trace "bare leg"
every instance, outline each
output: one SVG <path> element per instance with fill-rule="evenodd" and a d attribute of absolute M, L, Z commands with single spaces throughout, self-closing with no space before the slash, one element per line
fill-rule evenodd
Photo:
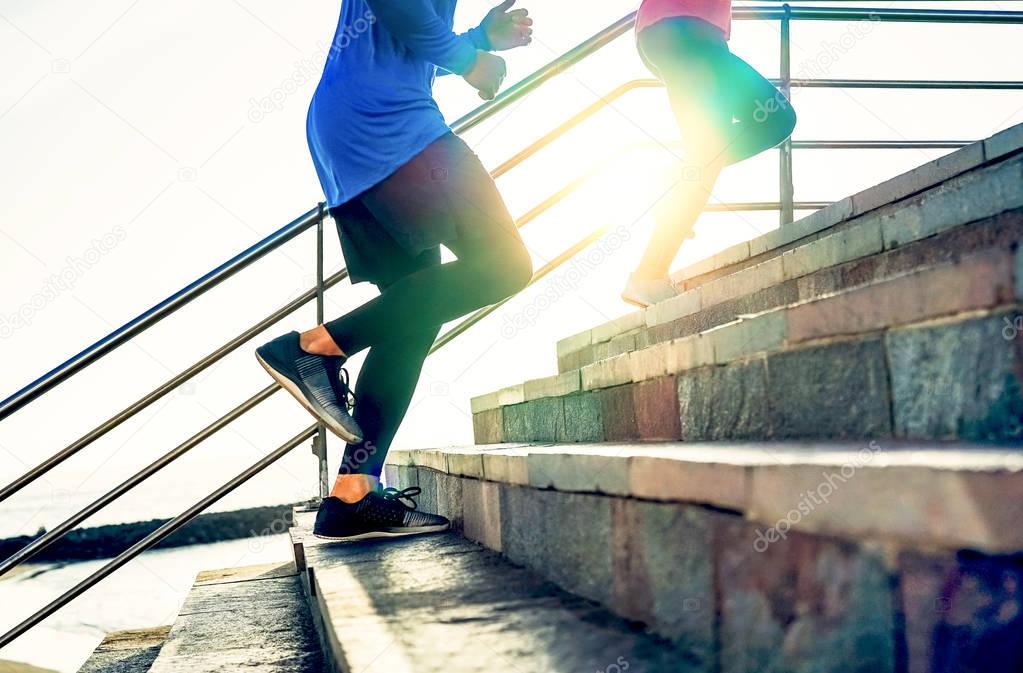
<path fill-rule="evenodd" d="M 300 335 L 300 346 L 303 351 L 311 354 L 327 356 L 335 356 L 348 357 L 337 345 L 326 329 L 322 324 L 310 330 L 305 332 Z"/>
<path fill-rule="evenodd" d="M 692 236 L 696 222 L 706 205 L 722 167 L 719 162 L 712 162 L 701 165 L 687 162 L 683 164 L 680 180 L 676 184 L 663 203 L 658 206 L 655 214 L 656 226 L 636 273 L 640 278 L 660 279 L 668 276 L 670 266 L 683 242 Z"/>

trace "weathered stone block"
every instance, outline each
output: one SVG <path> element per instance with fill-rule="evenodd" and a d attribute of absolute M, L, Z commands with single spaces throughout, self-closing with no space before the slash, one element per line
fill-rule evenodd
<path fill-rule="evenodd" d="M 877 337 L 788 351 L 769 355 L 767 359 L 768 379 L 768 398 L 771 412 L 773 436 L 779 438 L 860 438 L 877 439 L 891 436 L 892 432 L 887 369 L 882 342 Z"/>
<path fill-rule="evenodd" d="M 672 321 L 699 311 L 701 307 L 700 291 L 696 289 L 686 291 L 673 298 L 650 307 L 645 312 L 646 325 L 650 327 Z"/>
<path fill-rule="evenodd" d="M 397 479 L 398 487 L 402 489 L 420 485 L 419 484 L 418 469 L 413 466 L 402 466 L 398 466 L 397 473 Z"/>
<path fill-rule="evenodd" d="M 603 389 L 597 392 L 601 405 L 601 414 L 604 430 L 604 437 L 606 441 L 626 441 L 638 439 L 634 399 L 631 385 Z"/>
<path fill-rule="evenodd" d="M 918 226 L 905 228 L 897 242 L 918 240 L 945 230 L 1023 206 L 1023 160 L 1015 160 L 969 173 L 954 179 L 925 194 L 920 201 L 920 222 Z"/>
<path fill-rule="evenodd" d="M 484 411 L 497 408 L 521 403 L 525 400 L 524 395 L 524 389 L 522 384 L 517 384 L 497 391 L 480 396 L 471 399 L 471 410 L 474 414 Z"/>
<path fill-rule="evenodd" d="M 716 657 L 713 543 L 711 520 L 718 515 L 693 507 L 616 499 L 613 506 L 614 528 L 614 610 L 624 616 L 645 622 L 656 632 L 681 644 L 693 657 L 690 671 L 713 671 Z"/>
<path fill-rule="evenodd" d="M 727 274 L 700 287 L 701 304 L 704 308 L 754 293 L 784 280 L 782 256 L 776 256 L 761 263 Z"/>
<path fill-rule="evenodd" d="M 923 229 L 923 212 L 919 202 L 911 202 L 888 212 L 881 214 L 879 218 L 885 250 L 890 250 L 914 241 L 918 239 L 917 233 Z"/>
<path fill-rule="evenodd" d="M 981 165 L 984 161 L 983 143 L 978 142 L 924 164 L 909 171 L 865 190 L 853 196 L 853 214 L 858 215 L 900 200 L 934 186 L 959 174 Z"/>
<path fill-rule="evenodd" d="M 1012 259 L 1008 252 L 990 251 L 973 255 L 957 263 L 923 270 L 792 307 L 788 310 L 789 342 L 794 343 L 823 337 L 862 333 L 993 306 L 1002 301 L 1011 301 L 1013 293 Z"/>
<path fill-rule="evenodd" d="M 445 451 L 433 449 L 409 451 L 410 461 L 417 466 L 424 467 L 443 473 L 448 473 L 448 457 Z"/>
<path fill-rule="evenodd" d="M 772 544 L 754 546 L 760 538 L 754 526 L 736 517 L 715 520 L 718 593 L 720 597 L 720 672 L 725 673 L 761 673 L 765 671 L 804 671 L 818 673 L 892 673 L 895 669 L 895 629 L 890 578 L 880 557 L 855 546 L 794 533 Z"/>
<path fill-rule="evenodd" d="M 505 442 L 525 442 L 532 441 L 529 439 L 526 421 L 527 411 L 527 403 L 522 403 L 503 408 L 503 426 L 504 430 L 503 434 Z"/>
<path fill-rule="evenodd" d="M 495 444 L 504 442 L 504 417 L 503 408 L 497 408 L 473 414 L 473 418 L 474 440 L 477 445 Z"/>
<path fill-rule="evenodd" d="M 526 381 L 524 385 L 524 397 L 527 402 L 533 400 L 548 397 L 557 397 L 579 391 L 581 383 L 579 371 L 569 371 L 554 376 Z"/>
<path fill-rule="evenodd" d="M 675 376 L 666 376 L 632 385 L 638 438 L 645 441 L 678 440 L 681 433 L 679 407 Z"/>
<path fill-rule="evenodd" d="M 821 269 L 836 265 L 851 260 L 864 257 L 880 251 L 883 247 L 881 223 L 876 219 L 870 218 L 851 223 L 840 230 L 818 239 L 800 246 L 781 255 L 785 279 L 797 278 Z"/>
<path fill-rule="evenodd" d="M 621 385 L 631 382 L 630 354 L 623 354 L 618 356 L 596 362 L 586 366 L 581 370 L 583 390 L 593 390 Z"/>
<path fill-rule="evenodd" d="M 894 330 L 887 335 L 887 346 L 892 378 L 893 404 L 896 434 L 901 437 L 954 438 L 977 440 L 1018 439 L 1023 437 L 1023 363 L 1021 359 L 1020 336 L 1014 328 L 1020 313 L 1006 313 L 988 317 L 944 325 Z"/>
<path fill-rule="evenodd" d="M 623 447 L 606 446 L 589 448 L 586 453 L 573 453 L 537 451 L 531 452 L 527 458 L 529 479 L 529 484 L 535 488 L 542 489 L 552 488 L 564 492 L 591 492 L 625 496 L 630 494 L 629 456 L 623 455 Z"/>
<path fill-rule="evenodd" d="M 990 161 L 1019 151 L 1023 146 L 1023 124 L 1017 124 L 990 137 L 983 142 L 986 160 Z"/>
<path fill-rule="evenodd" d="M 451 529 L 461 531 L 464 523 L 462 488 L 463 482 L 468 480 L 463 478 L 446 474 L 434 473 L 434 478 L 437 510 L 429 510 L 446 517 L 451 520 Z"/>
<path fill-rule="evenodd" d="M 634 311 L 616 319 L 593 328 L 592 331 L 592 343 L 597 344 L 611 340 L 613 337 L 645 326 L 645 317 L 643 311 Z"/>
<path fill-rule="evenodd" d="M 552 442 L 561 440 L 566 436 L 565 427 L 564 406 L 562 398 L 544 398 L 527 402 L 525 406 L 525 434 L 527 441 L 536 442 Z"/>
<path fill-rule="evenodd" d="M 526 457 L 529 453 L 523 449 L 503 449 L 498 452 L 488 452 L 483 455 L 484 476 L 487 480 L 502 483 L 514 485 L 525 485 L 529 484 L 528 467 Z"/>
<path fill-rule="evenodd" d="M 633 455 L 630 461 L 631 496 L 641 499 L 696 503 L 739 512 L 747 511 L 748 503 L 748 468 L 744 466 L 698 461 L 684 461 L 650 455 Z"/>
<path fill-rule="evenodd" d="M 417 501 L 419 508 L 425 511 L 437 513 L 439 508 L 437 472 L 429 469 L 414 467 L 416 474 L 416 483 L 421 489 L 421 493 Z"/>
<path fill-rule="evenodd" d="M 447 458 L 447 473 L 456 476 L 463 476 L 481 479 L 484 477 L 482 460 L 482 456 L 484 452 L 473 449 L 452 449 L 443 450 Z"/>
<path fill-rule="evenodd" d="M 706 367 L 677 375 L 680 416 L 680 437 L 684 441 L 763 438 L 769 433 L 766 368 L 764 359 L 757 359 L 744 363 L 738 363 L 722 367 Z"/>
<path fill-rule="evenodd" d="M 983 671 L 987 673 L 1012 673 L 1023 669 L 1023 652 L 1018 645 L 1023 637 L 1023 620 L 1019 587 L 1023 586 L 1023 571 L 1017 558 L 985 556 L 965 553 L 957 555 L 938 556 L 909 551 L 899 555 L 901 617 L 904 624 L 907 673 L 929 673 L 951 671 Z"/>
<path fill-rule="evenodd" d="M 853 208 L 853 202 L 851 197 L 847 197 L 794 222 L 783 226 L 776 230 L 749 241 L 751 254 L 755 256 L 784 247 L 796 241 L 813 235 L 846 220 L 851 216 Z"/>
<path fill-rule="evenodd" d="M 783 308 L 740 320 L 705 333 L 702 337 L 709 339 L 713 342 L 715 363 L 726 364 L 738 359 L 757 353 L 776 350 L 785 344 L 787 333 L 787 313 Z"/>
<path fill-rule="evenodd" d="M 557 341 L 556 352 L 559 357 L 581 349 L 593 343 L 592 338 L 592 330 L 585 331 Z"/>
<path fill-rule="evenodd" d="M 496 551 L 501 551 L 501 525 L 500 486 L 493 482 L 470 479 L 464 479 L 462 486 L 464 525 L 464 536 Z"/>
<path fill-rule="evenodd" d="M 613 596 L 613 561 L 611 527 L 611 499 L 600 496 L 562 493 L 517 487 L 501 486 L 501 507 L 502 539 L 504 552 L 511 561 L 526 566 L 573 593 L 609 605 Z"/>
<path fill-rule="evenodd" d="M 400 479 L 398 472 L 398 465 L 385 464 L 382 475 L 384 483 L 388 486 L 398 487 Z"/>
<path fill-rule="evenodd" d="M 598 442 L 604 440 L 603 420 L 600 400 L 597 393 L 585 392 L 580 394 L 567 396 L 563 399 L 565 420 L 565 440 L 573 442 Z"/>

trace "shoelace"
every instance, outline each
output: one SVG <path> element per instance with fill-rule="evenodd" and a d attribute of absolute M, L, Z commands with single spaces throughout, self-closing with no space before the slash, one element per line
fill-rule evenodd
<path fill-rule="evenodd" d="M 352 392 L 350 385 L 350 379 L 348 371 L 344 367 L 340 367 L 338 374 L 343 394 L 343 399 L 339 399 L 338 402 L 344 404 L 348 411 L 353 410 L 357 402 L 357 398 L 354 392 Z"/>
<path fill-rule="evenodd" d="M 422 488 L 415 486 L 400 490 L 391 487 L 383 488 L 380 492 L 381 496 L 386 500 L 396 502 L 402 505 L 407 511 L 415 511 L 418 506 L 416 502 L 413 498 L 421 494 Z"/>

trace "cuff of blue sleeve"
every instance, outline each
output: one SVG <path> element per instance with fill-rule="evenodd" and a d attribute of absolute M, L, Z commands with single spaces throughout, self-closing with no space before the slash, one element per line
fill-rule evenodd
<path fill-rule="evenodd" d="M 492 45 L 490 42 L 485 29 L 482 25 L 470 30 L 465 34 L 472 42 L 477 49 L 488 51 L 493 51 Z"/>
<path fill-rule="evenodd" d="M 455 52 L 453 55 L 453 61 L 450 65 L 446 64 L 439 64 L 454 74 L 463 75 L 467 72 L 475 65 L 477 48 L 471 39 L 467 35 L 463 35 L 456 38 L 458 44 Z"/>

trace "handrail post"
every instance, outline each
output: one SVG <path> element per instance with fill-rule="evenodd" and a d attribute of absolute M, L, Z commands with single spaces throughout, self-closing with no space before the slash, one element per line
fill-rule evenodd
<path fill-rule="evenodd" d="M 325 203 L 321 202 L 318 205 L 318 218 L 316 228 L 316 324 L 321 326 L 324 322 L 324 295 L 325 291 L 324 278 L 324 221 L 326 214 Z M 318 461 L 318 489 L 321 500 L 329 494 L 326 425 L 319 423 L 313 441 L 312 451 Z"/>
<path fill-rule="evenodd" d="M 790 136 L 779 147 L 779 176 L 780 226 L 794 222 L 794 195 L 792 141 Z M 791 101 L 791 6 L 786 2 L 783 6 L 783 15 L 780 21 L 780 88 L 787 100 Z"/>

